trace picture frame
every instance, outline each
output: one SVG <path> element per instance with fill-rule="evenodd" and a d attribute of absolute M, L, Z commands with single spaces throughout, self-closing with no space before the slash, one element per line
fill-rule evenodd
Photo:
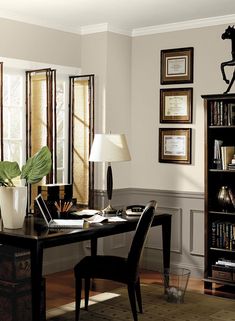
<path fill-rule="evenodd" d="M 191 144 L 192 128 L 159 128 L 159 162 L 169 163 L 186 164 L 191 164 Z"/>
<path fill-rule="evenodd" d="M 194 47 L 187 47 L 185 48 L 169 49 L 165 50 L 161 50 L 161 84 L 168 84 L 189 83 L 193 83 L 193 69 Z"/>
<path fill-rule="evenodd" d="M 192 123 L 192 118 L 193 96 L 193 88 L 171 88 L 169 89 L 160 89 L 160 123 Z"/>

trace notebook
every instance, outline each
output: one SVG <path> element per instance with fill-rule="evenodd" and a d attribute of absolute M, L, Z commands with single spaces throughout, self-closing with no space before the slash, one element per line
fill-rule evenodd
<path fill-rule="evenodd" d="M 39 194 L 36 198 L 36 203 L 37 203 L 43 218 L 48 228 L 54 228 L 52 229 L 59 228 L 83 228 L 84 224 L 84 220 L 82 219 L 76 220 L 78 219 L 53 219 L 45 202 L 43 199 L 41 194 Z"/>

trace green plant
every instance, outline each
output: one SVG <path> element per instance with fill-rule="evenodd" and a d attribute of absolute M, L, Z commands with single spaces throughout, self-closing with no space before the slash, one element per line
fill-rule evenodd
<path fill-rule="evenodd" d="M 15 186 L 12 180 L 13 179 L 19 176 L 21 179 L 25 179 L 27 184 L 34 184 L 38 182 L 46 175 L 50 172 L 52 163 L 51 158 L 51 153 L 47 146 L 43 146 L 38 152 L 28 159 L 25 165 L 23 165 L 21 171 L 17 162 L 3 161 L 0 162 L 0 184 L 4 186 Z"/>

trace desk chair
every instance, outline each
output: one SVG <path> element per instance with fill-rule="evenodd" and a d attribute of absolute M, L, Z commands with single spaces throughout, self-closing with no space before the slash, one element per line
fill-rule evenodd
<path fill-rule="evenodd" d="M 82 279 L 85 279 L 85 309 L 88 310 L 89 293 L 90 285 L 90 279 L 92 278 L 107 279 L 126 284 L 127 286 L 130 303 L 134 321 L 138 321 L 136 305 L 136 301 L 137 301 L 140 313 L 143 313 L 140 287 L 139 270 L 139 264 L 145 241 L 154 217 L 156 205 L 157 205 L 156 201 L 150 201 L 146 206 L 139 220 L 127 258 L 115 256 L 107 255 L 85 256 L 74 268 L 76 287 L 76 321 L 79 320 L 82 285 Z"/>

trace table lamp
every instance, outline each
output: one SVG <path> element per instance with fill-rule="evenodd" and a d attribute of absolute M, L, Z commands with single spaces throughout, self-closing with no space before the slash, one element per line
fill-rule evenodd
<path fill-rule="evenodd" d="M 95 134 L 94 140 L 92 145 L 90 154 L 89 161 L 96 162 L 108 162 L 107 173 L 107 186 L 108 206 L 102 210 L 104 216 L 111 216 L 117 212 L 117 210 L 113 208 L 111 204 L 113 185 L 113 180 L 112 173 L 111 162 L 118 162 L 127 161 L 131 160 L 131 159 L 127 143 L 126 138 L 124 134 Z"/>

